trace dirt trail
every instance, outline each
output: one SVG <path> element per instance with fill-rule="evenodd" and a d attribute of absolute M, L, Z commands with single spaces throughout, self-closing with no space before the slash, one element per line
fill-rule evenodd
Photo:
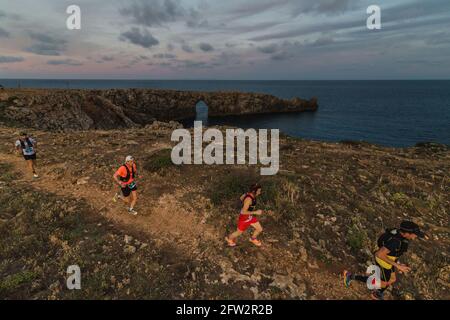
<path fill-rule="evenodd" d="M 214 263 L 222 269 L 222 281 L 226 284 L 230 281 L 258 281 L 263 277 L 276 281 L 281 287 L 285 287 L 291 292 L 293 297 L 297 296 L 297 292 L 309 291 L 311 286 L 314 290 L 310 297 L 320 299 L 340 299 L 345 297 L 354 299 L 361 296 L 360 287 L 353 290 L 345 290 L 342 286 L 339 274 L 334 270 L 328 270 L 313 263 L 312 265 L 294 256 L 285 248 L 286 244 L 281 243 L 267 235 L 263 248 L 253 248 L 250 244 L 246 244 L 245 237 L 240 238 L 240 245 L 245 248 L 238 251 L 226 247 L 223 240 L 224 231 L 219 231 L 213 226 L 207 224 L 192 212 L 184 208 L 182 202 L 178 200 L 187 192 L 181 189 L 175 190 L 171 194 L 163 193 L 155 204 L 142 196 L 138 200 L 138 216 L 129 215 L 120 200 L 116 203 L 112 202 L 113 191 L 101 191 L 88 183 L 79 185 L 63 179 L 58 179 L 52 176 L 51 171 L 62 164 L 55 164 L 44 168 L 38 167 L 39 179 L 32 179 L 25 162 L 22 158 L 11 154 L 0 153 L 0 160 L 12 164 L 16 170 L 24 173 L 23 177 L 18 180 L 28 183 L 38 190 L 49 192 L 62 196 L 74 197 L 86 200 L 97 213 L 105 217 L 123 229 L 149 235 L 157 241 L 174 243 L 197 260 L 206 259 Z M 256 261 L 256 265 L 263 269 L 267 261 L 280 261 L 275 274 L 266 274 L 257 268 L 253 272 L 251 277 L 243 275 L 236 270 L 241 260 L 251 256 Z M 254 292 L 254 298 L 268 298 L 258 293 L 257 288 Z"/>
<path fill-rule="evenodd" d="M 127 213 L 125 204 L 119 199 L 115 204 L 112 200 L 115 191 L 103 191 L 89 185 L 89 183 L 79 185 L 62 179 L 55 180 L 50 173 L 52 169 L 60 165 L 47 166 L 44 168 L 38 167 L 39 178 L 33 180 L 22 158 L 14 155 L 0 153 L 0 160 L 12 164 L 17 171 L 24 173 L 24 178 L 18 179 L 28 183 L 36 189 L 54 193 L 58 195 L 85 199 L 93 208 L 97 212 L 110 220 L 134 231 L 146 233 L 162 240 L 168 240 L 187 245 L 191 248 L 197 246 L 200 241 L 214 242 L 218 245 L 218 232 L 212 227 L 202 223 L 197 217 L 187 211 L 177 199 L 177 195 L 173 196 L 164 193 L 156 203 L 152 203 L 143 197 L 139 197 L 137 205 L 138 215 L 134 216 Z"/>

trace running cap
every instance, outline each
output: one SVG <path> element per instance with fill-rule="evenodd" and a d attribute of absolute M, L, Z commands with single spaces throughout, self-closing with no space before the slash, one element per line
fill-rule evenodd
<path fill-rule="evenodd" d="M 415 223 L 411 221 L 402 221 L 402 222 L 400 225 L 400 231 L 403 232 L 416 234 L 419 238 L 424 238 L 425 236 L 425 234 L 421 231 L 419 226 Z"/>
<path fill-rule="evenodd" d="M 132 161 L 134 161 L 134 158 L 130 155 L 128 155 L 125 160 L 125 162 Z"/>

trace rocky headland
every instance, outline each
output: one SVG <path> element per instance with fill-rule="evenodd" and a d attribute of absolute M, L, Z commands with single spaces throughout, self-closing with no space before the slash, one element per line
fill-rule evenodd
<path fill-rule="evenodd" d="M 196 117 L 196 103 L 203 101 L 208 107 L 209 116 L 219 116 L 268 113 L 314 111 L 318 108 L 317 99 L 305 100 L 298 98 L 284 100 L 271 95 L 256 93 L 226 92 L 209 92 L 139 89 L 82 90 L 46 89 L 5 89 L 0 92 L 0 121 L 8 122 L 46 130 L 78 130 L 127 128 L 144 126 L 156 120 L 162 121 L 179 120 Z"/>

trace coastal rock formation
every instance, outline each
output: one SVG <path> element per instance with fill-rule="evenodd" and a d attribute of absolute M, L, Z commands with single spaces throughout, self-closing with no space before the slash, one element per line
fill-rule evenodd
<path fill-rule="evenodd" d="M 41 89 L 5 89 L 0 95 L 0 120 L 13 122 L 31 127 L 49 130 L 74 130 L 128 128 L 147 125 L 156 120 L 162 121 L 179 120 L 196 117 L 196 104 L 201 101 L 207 104 L 210 116 L 219 116 L 249 114 L 312 111 L 317 109 L 317 99 L 305 100 L 294 98 L 290 100 L 284 100 L 271 95 L 256 93 L 224 92 L 206 92 L 142 89 L 79 90 Z"/>

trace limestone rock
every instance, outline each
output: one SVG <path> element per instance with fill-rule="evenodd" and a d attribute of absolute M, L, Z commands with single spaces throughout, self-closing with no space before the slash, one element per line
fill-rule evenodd
<path fill-rule="evenodd" d="M 35 89 L 31 91 L 16 89 L 7 89 L 0 97 L 2 102 L 5 106 L 1 116 L 6 119 L 39 129 L 59 131 L 101 129 L 130 128 L 144 126 L 159 121 L 169 121 L 194 118 L 196 114 L 196 104 L 200 101 L 204 101 L 208 106 L 208 112 L 210 116 L 217 116 L 308 111 L 315 111 L 317 107 L 317 99 L 305 100 L 294 98 L 290 100 L 284 100 L 271 95 L 258 93 L 177 91 L 173 90 L 135 89 L 86 90 L 50 89 Z M 179 123 L 169 122 L 168 128 L 180 128 Z"/>

